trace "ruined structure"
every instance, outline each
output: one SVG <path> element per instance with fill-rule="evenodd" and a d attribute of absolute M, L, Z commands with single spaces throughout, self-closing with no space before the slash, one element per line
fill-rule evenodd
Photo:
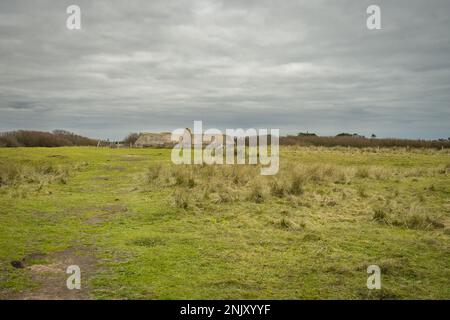
<path fill-rule="evenodd" d="M 134 145 L 136 147 L 141 147 L 139 148 L 148 147 L 172 147 L 179 143 L 178 141 L 171 141 L 171 132 L 163 132 L 161 133 L 142 133 L 136 141 Z M 203 140 L 203 147 L 217 140 L 211 135 L 203 134 L 201 139 Z M 194 135 L 190 129 L 186 127 L 186 134 L 189 134 L 191 137 L 191 143 L 194 144 Z M 226 136 L 224 134 L 222 138 L 223 140 L 224 145 L 226 141 Z"/>
<path fill-rule="evenodd" d="M 139 136 L 135 143 L 135 147 L 172 147 L 175 143 L 171 141 L 171 133 L 169 132 L 165 132 L 161 133 L 144 133 Z"/>

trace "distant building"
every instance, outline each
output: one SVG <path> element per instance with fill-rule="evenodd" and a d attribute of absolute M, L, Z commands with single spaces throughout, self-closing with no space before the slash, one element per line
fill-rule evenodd
<path fill-rule="evenodd" d="M 171 132 L 163 132 L 161 133 L 142 133 L 136 141 L 134 145 L 136 147 L 141 147 L 139 148 L 148 147 L 171 147 L 180 142 L 176 141 L 171 141 Z M 204 134 L 202 136 L 203 143 L 203 147 L 215 141 L 217 141 L 215 136 Z M 194 144 L 194 136 L 189 128 L 186 128 L 186 133 L 191 136 L 191 143 Z M 222 137 L 223 141 L 219 145 L 226 144 L 226 137 L 224 134 Z"/>
<path fill-rule="evenodd" d="M 170 147 L 174 145 L 175 143 L 171 141 L 171 133 L 169 132 L 164 132 L 162 133 L 142 133 L 136 141 L 135 143 L 135 147 Z"/>

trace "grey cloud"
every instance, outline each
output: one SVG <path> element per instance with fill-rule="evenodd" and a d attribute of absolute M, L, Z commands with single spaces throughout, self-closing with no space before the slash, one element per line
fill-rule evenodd
<path fill-rule="evenodd" d="M 82 9 L 82 31 L 70 31 L 65 28 L 66 7 L 74 1 L 18 1 L 0 2 L 0 131 L 24 128 L 47 130 L 63 128 L 102 138 L 119 138 L 131 131 L 169 130 L 192 125 L 192 120 L 205 120 L 205 126 L 222 128 L 249 127 L 280 128 L 284 134 L 307 130 L 325 134 L 348 131 L 387 136 L 436 138 L 449 136 L 448 123 L 450 119 L 450 69 L 449 2 L 445 0 L 418 1 L 377 1 L 382 9 L 383 31 L 370 31 L 365 27 L 366 7 L 373 2 L 356 0 L 218 1 L 209 0 L 199 1 L 75 1 Z"/>

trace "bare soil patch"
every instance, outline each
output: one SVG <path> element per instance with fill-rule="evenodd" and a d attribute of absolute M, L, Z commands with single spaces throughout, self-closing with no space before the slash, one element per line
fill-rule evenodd
<path fill-rule="evenodd" d="M 90 291 L 89 281 L 93 276 L 97 268 L 96 258 L 93 251 L 86 248 L 71 248 L 66 250 L 48 255 L 38 253 L 27 256 L 22 259 L 24 265 L 23 272 L 29 273 L 32 279 L 37 285 L 37 287 L 6 295 L 3 299 L 18 300 L 86 300 L 91 298 Z M 66 282 L 70 274 L 66 273 L 67 267 L 71 265 L 79 265 L 81 272 L 81 290 L 75 289 L 71 290 L 67 288 Z M 44 259 L 49 263 L 41 264 L 30 264 L 35 259 Z"/>

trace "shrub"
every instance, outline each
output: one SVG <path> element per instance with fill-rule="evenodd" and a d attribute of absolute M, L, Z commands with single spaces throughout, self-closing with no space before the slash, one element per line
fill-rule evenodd
<path fill-rule="evenodd" d="M 307 133 L 303 132 L 300 132 L 296 135 L 299 137 L 315 137 L 318 135 L 314 133 L 305 132 Z"/>

